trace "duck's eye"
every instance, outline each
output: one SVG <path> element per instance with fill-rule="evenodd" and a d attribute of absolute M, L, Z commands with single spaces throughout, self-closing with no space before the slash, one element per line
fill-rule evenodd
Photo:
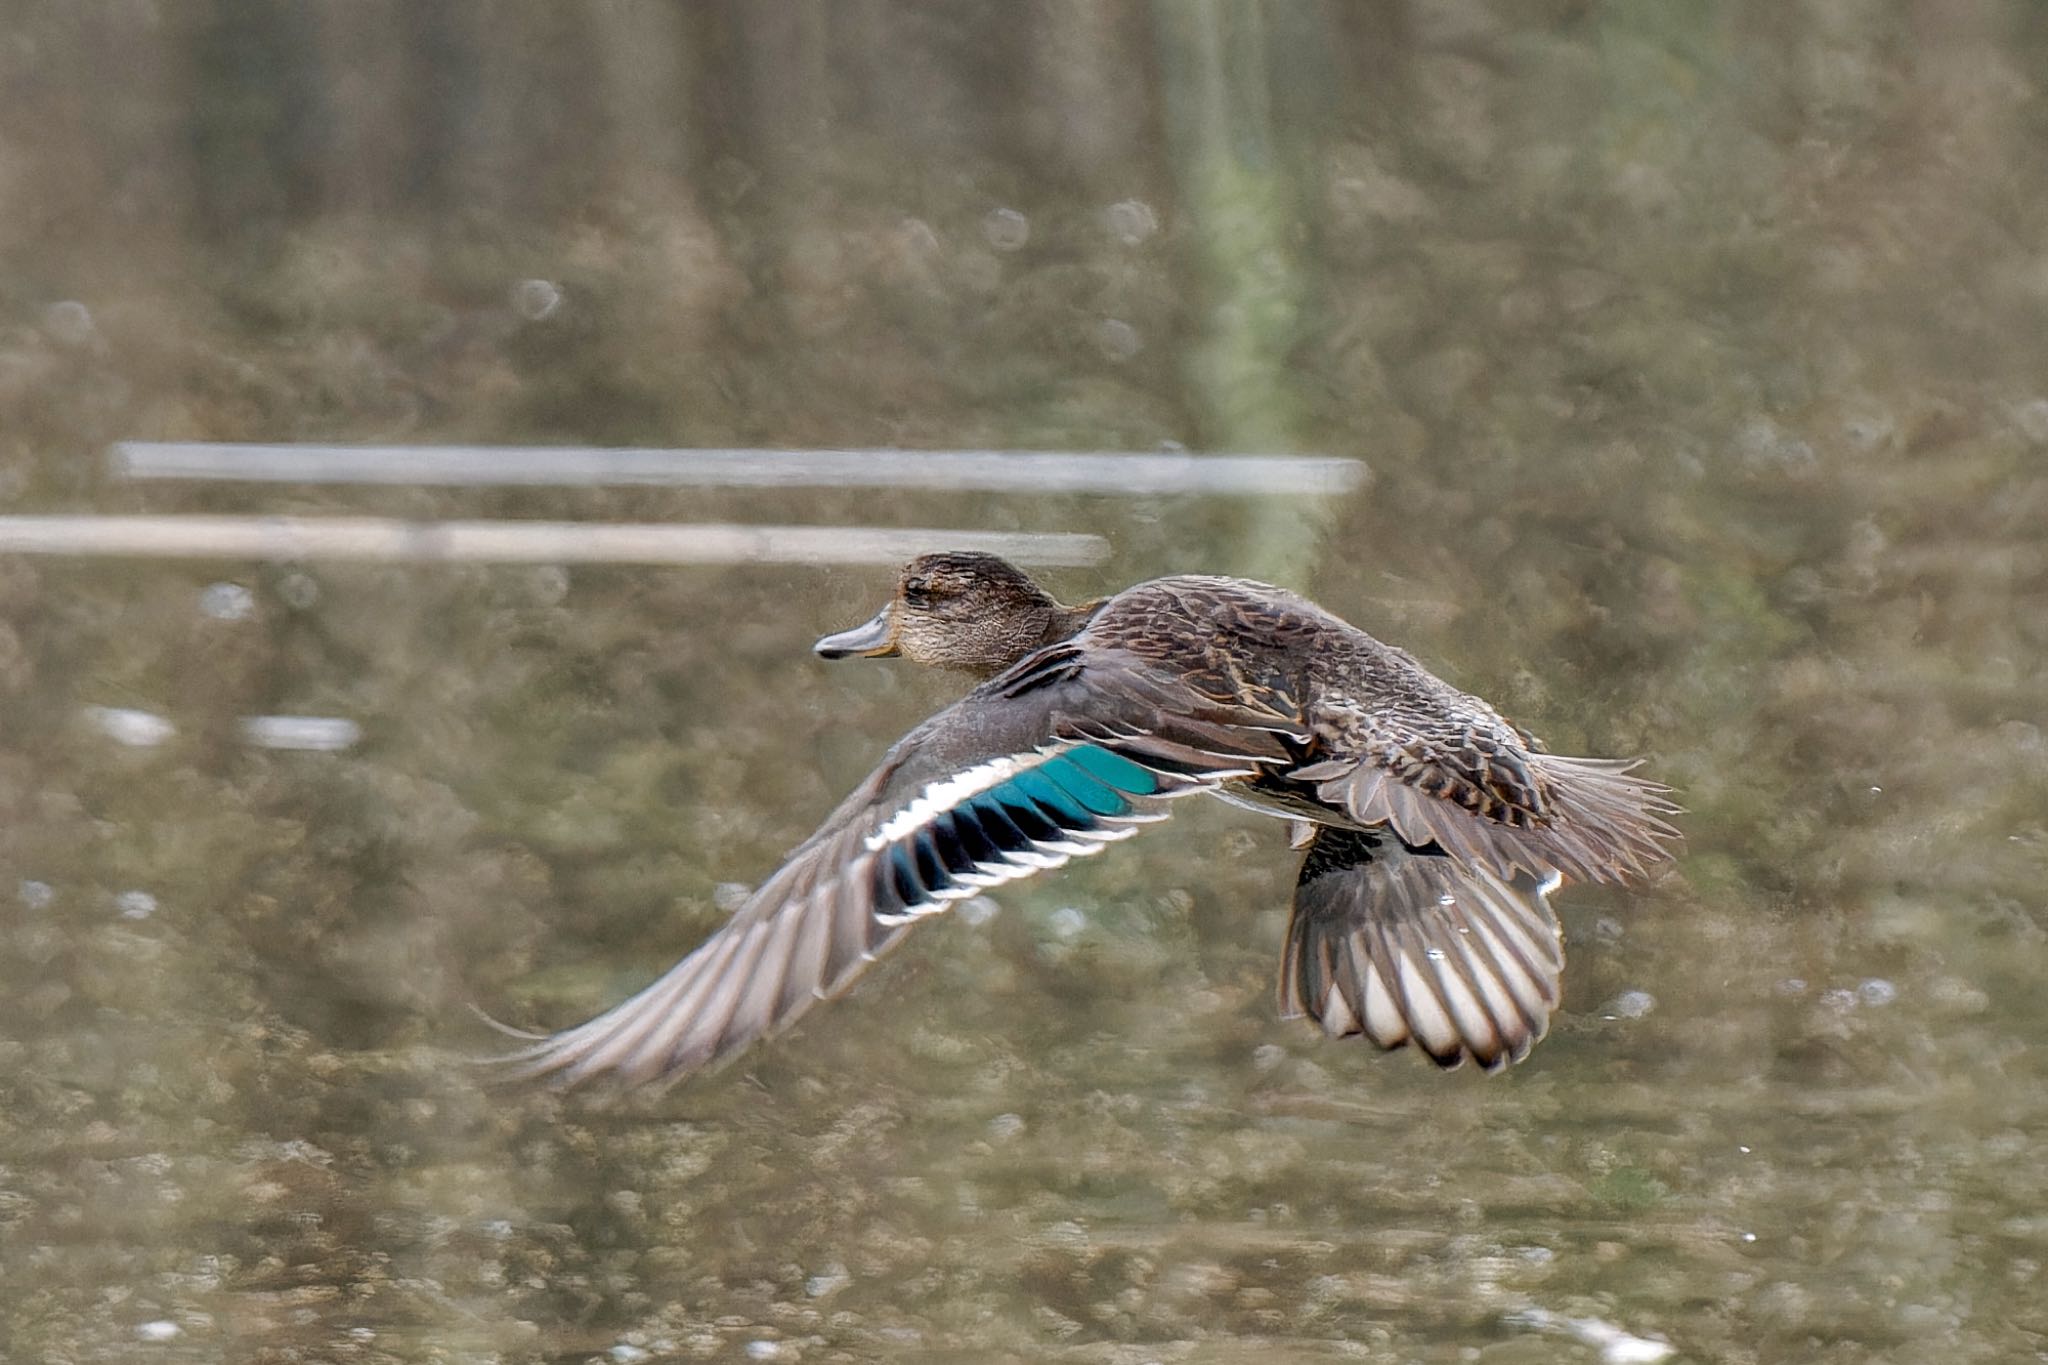
<path fill-rule="evenodd" d="M 906 604 L 914 608 L 928 607 L 933 600 L 929 581 L 921 576 L 908 579 L 903 584 L 902 595 Z"/>

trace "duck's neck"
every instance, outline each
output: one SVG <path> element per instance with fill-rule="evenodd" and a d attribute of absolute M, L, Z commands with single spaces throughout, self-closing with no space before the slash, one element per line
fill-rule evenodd
<path fill-rule="evenodd" d="M 1078 605 L 1067 606 L 1054 601 L 1048 617 L 1045 632 L 1036 647 L 1068 640 L 1083 630 L 1105 603 L 1107 598 L 1098 598 Z"/>
<path fill-rule="evenodd" d="M 1107 599 L 1099 599 L 1074 606 L 1066 606 L 1047 596 L 1044 602 L 1027 613 L 1020 613 L 1008 620 L 996 638 L 985 641 L 979 657 L 948 659 L 947 665 L 985 682 L 1041 648 L 1070 639 L 1083 630 Z"/>

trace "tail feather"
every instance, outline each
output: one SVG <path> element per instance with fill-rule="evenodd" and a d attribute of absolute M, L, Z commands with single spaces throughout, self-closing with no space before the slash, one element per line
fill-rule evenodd
<path fill-rule="evenodd" d="M 1389 768 L 1353 758 L 1331 759 L 1292 771 L 1290 778 L 1318 783 L 1318 795 L 1365 826 L 1388 825 L 1412 848 L 1433 844 L 1455 859 L 1507 876 L 1517 871 L 1541 874 L 1554 869 L 1580 881 L 1617 881 L 1640 876 L 1671 856 L 1666 845 L 1681 836 L 1664 817 L 1678 813 L 1666 786 L 1632 773 L 1640 760 L 1608 760 L 1533 753 L 1525 759 L 1547 800 L 1542 815 L 1518 814 L 1514 819 L 1492 818 L 1425 791 Z"/>
<path fill-rule="evenodd" d="M 1435 853 L 1413 853 L 1385 831 L 1362 832 L 1323 827 L 1317 831 L 1298 882 L 1280 983 L 1282 1013 L 1316 1019 L 1330 1037 L 1362 1035 L 1386 1050 L 1413 1043 L 1446 1068 L 1470 1058 L 1490 1071 L 1522 1059 L 1544 1034 L 1559 999 L 1563 959 L 1560 930 L 1546 898 L 1556 881 L 1519 873 L 1507 878 Z"/>

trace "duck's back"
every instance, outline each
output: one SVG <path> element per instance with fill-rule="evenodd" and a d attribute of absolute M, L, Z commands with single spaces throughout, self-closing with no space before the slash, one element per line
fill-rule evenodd
<path fill-rule="evenodd" d="M 1088 623 L 1083 636 L 1100 647 L 1121 649 L 1164 668 L 1204 668 L 1223 655 L 1251 663 L 1268 654 L 1303 662 L 1340 633 L 1358 633 L 1337 617 L 1292 591 L 1252 580 L 1224 576 L 1180 575 L 1147 580 L 1111 597 Z"/>
<path fill-rule="evenodd" d="M 1108 600 L 1082 633 L 1091 644 L 1124 650 L 1212 697 L 1243 699 L 1254 697 L 1309 721 L 1328 711 L 1382 711 L 1428 728 L 1473 726 L 1509 733 L 1512 728 L 1489 705 L 1434 676 L 1404 650 L 1390 646 L 1292 591 L 1253 580 L 1220 576 L 1184 575 L 1148 580 Z"/>

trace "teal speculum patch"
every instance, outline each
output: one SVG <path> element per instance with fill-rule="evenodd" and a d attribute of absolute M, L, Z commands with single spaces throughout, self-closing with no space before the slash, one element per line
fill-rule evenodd
<path fill-rule="evenodd" d="M 1053 761 L 1079 769 L 1101 782 L 1124 792 L 1140 795 L 1154 794 L 1160 789 L 1160 782 L 1155 774 L 1134 761 L 1093 745 L 1083 745 L 1067 751 Z"/>
<path fill-rule="evenodd" d="M 877 864 L 874 886 L 878 912 L 888 917 L 963 895 L 1018 866 L 1015 855 L 1042 856 L 1049 851 L 1073 852 L 1070 836 L 1102 830 L 1104 818 L 1130 817 L 1136 809 L 1134 797 L 1156 795 L 1162 788 L 1160 777 L 1136 762 L 1096 746 L 1084 745 L 1057 753 L 953 804 L 901 838 Z"/>

